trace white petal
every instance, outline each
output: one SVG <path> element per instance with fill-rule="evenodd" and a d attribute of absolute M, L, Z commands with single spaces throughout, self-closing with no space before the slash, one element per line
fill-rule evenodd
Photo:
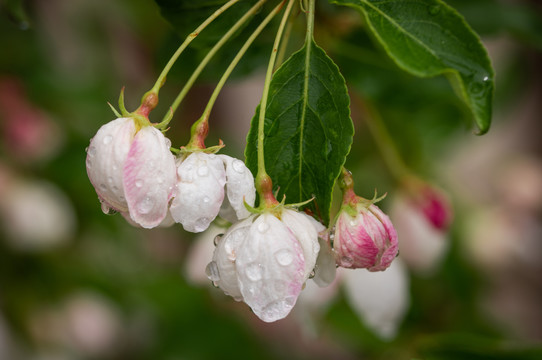
<path fill-rule="evenodd" d="M 225 198 L 220 212 L 220 216 L 231 222 L 235 222 L 239 219 L 243 219 L 249 216 L 250 212 L 245 208 L 244 203 L 245 202 L 251 206 L 254 206 L 254 204 L 256 193 L 254 182 L 254 177 L 250 171 L 241 160 L 225 155 L 218 155 L 224 163 L 226 171 L 226 180 L 227 178 L 226 189 L 227 197 Z M 232 213 L 228 208 L 233 208 L 235 217 L 231 217 Z"/>
<path fill-rule="evenodd" d="M 235 300 L 239 301 L 243 299 L 239 286 L 237 274 L 236 260 L 239 249 L 247 238 L 249 234 L 250 227 L 254 218 L 251 217 L 235 224 L 229 228 L 222 238 L 218 242 L 213 255 L 213 261 L 216 265 L 218 272 L 218 279 L 215 279 L 215 283 L 223 290 L 226 295 L 232 296 Z"/>
<path fill-rule="evenodd" d="M 399 258 L 393 261 L 387 270 L 380 272 L 370 272 L 363 269 L 356 270 L 346 269 L 340 270 L 344 280 L 347 299 L 355 312 L 362 318 L 367 327 L 371 329 L 377 334 L 384 339 L 392 339 L 396 334 L 398 328 L 408 308 L 410 302 L 409 295 L 409 280 L 405 267 Z"/>
<path fill-rule="evenodd" d="M 316 221 L 304 213 L 292 210 L 285 209 L 282 214 L 282 221 L 292 232 L 296 237 L 302 247 L 305 261 L 304 278 L 306 280 L 314 269 L 320 248 L 318 241 L 318 233 Z M 325 228 L 321 225 L 320 229 Z"/>
<path fill-rule="evenodd" d="M 286 317 L 293 307 L 302 288 L 304 281 L 304 262 L 303 251 L 293 233 L 279 220 L 271 214 L 262 214 L 250 226 L 249 235 L 237 251 L 236 264 L 239 283 L 239 287 L 245 301 L 260 319 L 266 322 L 272 322 Z"/>
<path fill-rule="evenodd" d="M 412 206 L 403 196 L 397 196 L 392 204 L 390 216 L 393 220 L 397 233 L 400 238 L 399 244 L 400 252 L 400 256 L 412 270 L 416 271 L 419 275 L 429 275 L 433 273 L 437 270 L 448 250 L 450 243 L 447 232 L 437 229 L 430 223 L 422 212 L 418 211 L 416 207 Z"/>
<path fill-rule="evenodd" d="M 193 232 L 201 232 L 208 228 L 209 224 L 214 220 L 218 213 L 224 197 L 224 186 L 226 182 L 225 170 L 222 162 L 215 154 L 195 153 L 191 153 L 179 166 L 177 170 L 179 181 L 177 184 L 177 193 L 170 207 L 170 211 L 175 221 L 182 224 L 185 230 Z"/>
<path fill-rule="evenodd" d="M 135 127 L 133 119 L 129 118 L 119 118 L 102 126 L 91 141 L 87 152 L 86 167 L 89 178 L 101 200 L 111 207 L 118 211 L 127 211 L 128 207 L 123 189 L 122 179 L 124 163 L 126 159 L 135 134 Z"/>
<path fill-rule="evenodd" d="M 327 287 L 333 282 L 336 277 L 336 263 L 334 254 L 330 246 L 329 242 L 324 239 L 319 237 L 320 250 L 316 261 L 315 270 L 315 275 L 313 281 L 320 287 Z"/>
<path fill-rule="evenodd" d="M 157 226 L 163 221 L 167 214 L 169 201 L 171 197 L 176 180 L 175 158 L 170 151 L 168 141 L 160 131 L 151 126 L 146 126 L 137 132 L 124 165 L 123 174 L 123 184 L 130 215 L 133 220 L 145 228 L 152 228 Z"/>

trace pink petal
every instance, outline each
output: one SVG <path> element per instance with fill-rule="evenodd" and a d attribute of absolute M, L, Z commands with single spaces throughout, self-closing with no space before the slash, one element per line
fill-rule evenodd
<path fill-rule="evenodd" d="M 86 166 L 88 176 L 100 199 L 109 207 L 121 212 L 129 210 L 123 189 L 122 174 L 125 161 L 131 146 L 135 132 L 135 127 L 133 119 L 129 118 L 119 118 L 108 123 L 102 126 L 91 141 L 87 153 Z"/>
<path fill-rule="evenodd" d="M 244 300 L 261 320 L 269 323 L 286 317 L 293 307 L 302 288 L 304 281 L 304 260 L 303 251 L 297 240 L 290 230 L 278 219 L 274 215 L 264 213 L 258 217 L 250 227 L 249 235 L 238 251 L 236 261 L 239 285 Z"/>
<path fill-rule="evenodd" d="M 160 131 L 151 126 L 146 126 L 137 132 L 124 165 L 123 174 L 123 182 L 130 215 L 133 220 L 145 228 L 152 228 L 158 226 L 167 215 L 169 201 L 171 197 L 176 180 L 176 173 L 175 160 L 169 149 L 169 143 Z"/>

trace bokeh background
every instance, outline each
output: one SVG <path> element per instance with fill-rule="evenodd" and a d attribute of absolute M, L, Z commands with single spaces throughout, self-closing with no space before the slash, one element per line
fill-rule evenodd
<path fill-rule="evenodd" d="M 127 109 L 134 110 L 182 39 L 178 33 L 189 24 L 177 23 L 167 9 L 175 1 L 129 0 L 1 0 L 0 13 L 0 359 L 218 359 L 241 358 L 280 359 L 542 359 L 542 5 L 537 1 L 449 0 L 483 38 L 497 74 L 493 126 L 487 135 L 476 137 L 468 109 L 460 101 L 445 78 L 419 79 L 400 71 L 366 33 L 358 13 L 318 2 L 316 40 L 340 66 L 351 92 L 356 135 L 346 166 L 354 172 L 357 193 L 371 198 L 375 188 L 389 194 L 381 204 L 397 225 L 401 244 L 400 275 L 363 282 L 368 273 L 357 269 L 353 287 L 342 272 L 337 282 L 322 292 L 308 286 L 290 317 L 273 324 L 262 323 L 243 305 L 225 296 L 206 279 L 204 271 L 214 237 L 210 232 L 194 236 L 178 226 L 148 230 L 133 228 L 119 215 L 105 216 L 85 172 L 85 149 L 100 126 L 115 118 L 106 102 L 116 103 L 121 88 L 125 85 Z M 273 26 L 258 41 L 222 93 L 212 115 L 209 145 L 225 140 L 224 153 L 242 158 L 246 135 L 263 87 L 263 68 L 273 36 Z M 433 232 L 400 201 L 401 188 L 385 165 L 365 121 L 368 102 L 377 110 L 400 154 L 413 173 L 447 193 L 455 213 L 450 231 Z M 177 148 L 188 141 L 190 124 L 198 118 L 218 78 L 236 49 L 230 46 L 213 62 L 177 113 L 168 134 Z M 159 120 L 209 45 L 206 41 L 195 42 L 168 78 L 154 120 Z M 302 42 L 304 21 L 302 15 L 294 26 L 290 49 L 296 50 Z M 408 255 L 408 237 L 414 238 L 420 249 Z M 239 37 L 247 36 L 251 24 Z"/>

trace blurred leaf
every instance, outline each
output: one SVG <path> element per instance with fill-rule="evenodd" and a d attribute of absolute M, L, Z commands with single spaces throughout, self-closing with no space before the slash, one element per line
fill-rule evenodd
<path fill-rule="evenodd" d="M 9 19 L 17 25 L 21 30 L 25 30 L 30 27 L 30 23 L 28 15 L 24 5 L 24 0 L 5 0 L 5 2 L 0 2 L 0 10 L 5 11 Z"/>
<path fill-rule="evenodd" d="M 448 3 L 459 11 L 466 19 L 471 26 L 481 35 L 495 35 L 505 31 L 541 51 L 542 51 L 542 14 L 533 7 L 526 3 L 504 2 L 493 0 L 479 0 L 475 1 L 467 0 L 449 0 Z"/>
<path fill-rule="evenodd" d="M 338 68 L 322 49 L 312 40 L 300 50 L 292 55 L 275 73 L 271 83 L 265 121 L 265 138 L 264 142 L 266 170 L 271 177 L 275 187 L 279 189 L 278 200 L 285 194 L 288 203 L 295 203 L 317 198 L 307 206 L 327 224 L 329 220 L 332 193 L 334 184 L 349 152 L 354 131 L 349 109 L 349 99 L 344 79 L 340 73 Z M 249 168 L 255 173 L 257 172 L 257 139 L 259 111 L 259 106 L 252 121 L 245 154 Z"/>
<path fill-rule="evenodd" d="M 490 126 L 494 85 L 494 74 L 486 51 L 475 34 L 456 11 L 439 0 L 424 0 L 418 1 L 392 0 L 387 2 L 368 0 L 330 0 L 336 4 L 350 6 L 362 12 L 369 27 L 388 54 L 401 68 L 417 76 L 428 77 L 446 73 L 473 113 L 480 134 L 486 133 Z"/>

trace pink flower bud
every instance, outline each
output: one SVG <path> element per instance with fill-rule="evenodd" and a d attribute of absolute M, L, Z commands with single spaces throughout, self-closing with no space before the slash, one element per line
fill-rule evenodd
<path fill-rule="evenodd" d="M 166 218 L 169 201 L 173 195 L 173 191 L 176 180 L 176 170 L 174 157 L 170 151 L 170 142 L 161 132 L 152 126 L 144 126 L 139 129 L 133 118 L 119 118 L 102 126 L 90 143 L 87 153 L 86 165 L 89 178 L 97 193 L 102 203 L 102 209 L 106 212 L 110 208 L 123 213 L 128 213 L 131 220 L 145 228 L 152 228 L 157 226 Z"/>
<path fill-rule="evenodd" d="M 429 184 L 415 178 L 413 179 L 406 179 L 405 186 L 409 200 L 416 209 L 421 212 L 430 224 L 437 230 L 446 231 L 449 227 L 452 221 L 453 215 L 453 211 L 447 196 L 443 191 Z"/>
<path fill-rule="evenodd" d="M 333 247 L 336 254 L 336 261 L 339 266 L 347 268 L 366 268 L 370 271 L 383 271 L 389 266 L 396 256 L 398 252 L 398 247 L 397 234 L 389 218 L 374 204 L 367 205 L 366 200 L 362 199 L 358 197 L 357 204 L 353 205 L 344 205 L 337 219 L 334 237 Z"/>

